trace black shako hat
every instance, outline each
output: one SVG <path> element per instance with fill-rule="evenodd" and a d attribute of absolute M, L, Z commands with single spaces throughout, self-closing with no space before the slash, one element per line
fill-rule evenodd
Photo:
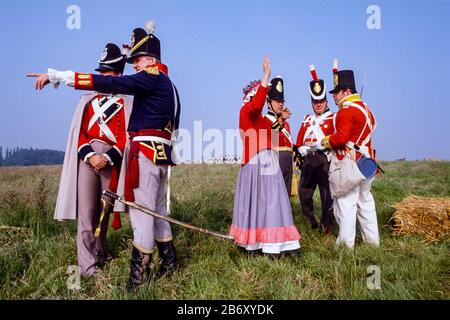
<path fill-rule="evenodd" d="M 142 28 L 138 28 L 134 29 L 131 37 L 130 54 L 126 61 L 129 63 L 133 63 L 134 58 L 141 56 L 149 56 L 154 57 L 161 61 L 160 40 L 153 34 L 154 28 L 154 22 L 147 22 L 146 27 L 147 31 Z"/>
<path fill-rule="evenodd" d="M 119 47 L 112 43 L 108 43 L 105 47 L 101 55 L 98 68 L 94 70 L 99 72 L 104 71 L 114 71 L 123 74 L 125 63 L 126 55 L 123 55 Z"/>
<path fill-rule="evenodd" d="M 318 78 L 314 65 L 310 65 L 310 71 L 313 79 L 309 84 L 309 88 L 311 96 L 311 100 L 314 101 L 319 101 L 325 99 L 327 99 L 326 94 L 326 86 L 324 80 Z"/>
<path fill-rule="evenodd" d="M 334 87 L 335 88 L 328 93 L 332 94 L 341 90 L 346 89 L 351 89 L 355 91 L 356 91 L 356 87 L 355 83 L 354 74 L 352 70 L 342 70 L 337 72 L 333 75 Z"/>
<path fill-rule="evenodd" d="M 271 80 L 271 84 L 270 88 L 268 92 L 268 99 L 273 100 L 283 101 L 284 103 L 284 87 L 283 80 L 280 75 Z"/>

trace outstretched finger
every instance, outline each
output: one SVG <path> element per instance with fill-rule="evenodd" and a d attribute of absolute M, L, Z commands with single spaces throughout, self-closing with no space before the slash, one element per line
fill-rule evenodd
<path fill-rule="evenodd" d="M 26 77 L 38 77 L 42 74 L 38 73 L 28 73 L 27 72 Z"/>

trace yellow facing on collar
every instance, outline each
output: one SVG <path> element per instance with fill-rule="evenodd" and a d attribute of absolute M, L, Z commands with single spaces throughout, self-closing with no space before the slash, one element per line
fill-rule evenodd
<path fill-rule="evenodd" d="M 160 73 L 157 67 L 147 67 L 149 68 L 145 68 L 145 71 L 149 74 L 154 75 L 156 76 L 160 74 Z"/>
<path fill-rule="evenodd" d="M 359 95 L 359 94 L 355 93 L 357 94 L 352 94 L 345 97 L 340 101 L 339 100 L 338 107 L 341 108 L 348 108 L 350 104 L 351 104 L 354 102 L 362 101 Z"/>

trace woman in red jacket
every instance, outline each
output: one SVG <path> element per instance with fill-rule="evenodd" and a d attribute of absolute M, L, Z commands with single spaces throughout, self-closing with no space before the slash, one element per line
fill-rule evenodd
<path fill-rule="evenodd" d="M 268 83 L 271 71 L 269 59 L 265 56 L 263 64 L 264 75 L 262 81 L 252 81 L 244 90 L 244 102 L 240 110 L 239 128 L 244 147 L 243 154 L 243 161 L 238 176 L 235 194 L 233 218 L 230 233 L 237 245 L 249 251 L 261 250 L 265 254 L 279 254 L 283 252 L 295 253 L 299 252 L 301 236 L 294 224 L 290 203 L 276 153 L 272 149 L 272 134 L 275 142 L 278 137 L 278 131 L 272 131 L 273 125 L 269 119 L 263 116 L 262 112 L 268 93 Z"/>

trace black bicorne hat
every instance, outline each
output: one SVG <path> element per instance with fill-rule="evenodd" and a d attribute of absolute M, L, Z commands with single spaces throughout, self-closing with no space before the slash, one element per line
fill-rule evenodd
<path fill-rule="evenodd" d="M 334 89 L 328 93 L 332 94 L 341 90 L 346 89 L 350 89 L 356 92 L 356 86 L 355 81 L 354 74 L 352 70 L 344 70 L 338 71 L 337 65 L 337 61 L 335 58 L 333 65 L 333 77 Z"/>
<path fill-rule="evenodd" d="M 102 71 L 114 71 L 122 74 L 124 70 L 126 56 L 122 54 L 120 48 L 116 45 L 112 43 L 108 43 L 105 47 L 100 58 L 98 68 L 94 70 L 101 72 Z"/>
<path fill-rule="evenodd" d="M 309 84 L 309 88 L 311 96 L 311 100 L 314 101 L 319 101 L 325 99 L 327 99 L 326 94 L 326 86 L 324 80 L 318 78 L 314 65 L 310 65 L 310 71 L 313 79 Z"/>
<path fill-rule="evenodd" d="M 271 80 L 271 84 L 270 88 L 268 92 L 268 99 L 273 100 L 283 101 L 284 103 L 284 87 L 283 80 L 280 75 Z"/>
<path fill-rule="evenodd" d="M 138 28 L 134 29 L 131 37 L 130 54 L 126 61 L 129 63 L 133 63 L 134 58 L 141 56 L 149 56 L 154 57 L 161 61 L 160 42 L 158 38 L 153 34 L 153 23 L 149 28 L 149 33 L 142 28 Z"/>

